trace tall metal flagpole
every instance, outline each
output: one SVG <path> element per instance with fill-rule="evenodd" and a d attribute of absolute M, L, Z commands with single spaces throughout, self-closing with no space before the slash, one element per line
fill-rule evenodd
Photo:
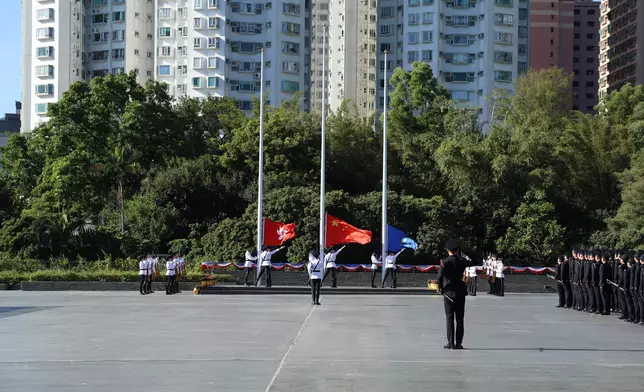
<path fill-rule="evenodd" d="M 383 151 L 382 183 L 382 238 L 381 242 L 382 248 L 381 250 L 382 254 L 382 270 L 381 274 L 382 280 L 382 285 L 384 285 L 385 272 L 386 268 L 387 244 L 388 237 L 387 214 L 387 86 L 388 82 L 387 77 L 387 50 L 384 53 L 384 93 L 383 116 L 383 131 L 382 135 Z"/>
<path fill-rule="evenodd" d="M 319 224 L 320 228 L 319 243 L 319 260 L 324 264 L 324 258 L 326 239 L 326 230 L 325 225 L 326 221 L 325 206 L 325 174 L 326 152 L 325 144 L 326 124 L 326 62 L 327 54 L 326 50 L 327 44 L 327 27 L 326 23 L 323 27 L 323 57 L 322 72 L 323 70 L 322 105 L 321 134 L 321 159 L 320 182 L 320 220 Z"/>
<path fill-rule="evenodd" d="M 261 52 L 260 81 L 260 114 L 259 137 L 259 160 L 258 195 L 257 232 L 257 250 L 256 271 L 256 282 L 259 277 L 261 262 L 261 256 L 263 241 L 263 231 L 264 227 L 263 214 L 263 180 L 264 158 L 264 147 L 263 143 L 264 131 L 264 62 L 264 50 L 262 47 Z"/>

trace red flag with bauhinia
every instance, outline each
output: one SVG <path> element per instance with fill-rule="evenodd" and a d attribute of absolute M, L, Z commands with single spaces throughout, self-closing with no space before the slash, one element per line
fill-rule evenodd
<path fill-rule="evenodd" d="M 327 214 L 326 217 L 326 247 L 328 248 L 337 244 L 350 243 L 366 244 L 372 241 L 372 232 L 368 230 L 362 230 L 355 227 L 342 220 Z"/>
<path fill-rule="evenodd" d="M 281 222 L 276 222 L 266 218 L 264 220 L 264 245 L 269 246 L 279 246 L 288 240 L 296 237 L 295 230 L 295 223 L 286 224 Z"/>

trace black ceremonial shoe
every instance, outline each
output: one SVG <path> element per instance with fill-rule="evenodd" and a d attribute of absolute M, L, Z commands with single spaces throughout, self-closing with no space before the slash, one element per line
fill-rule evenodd
<path fill-rule="evenodd" d="M 458 350 L 462 350 L 463 348 L 462 344 L 456 344 L 453 348 L 453 349 Z"/>
<path fill-rule="evenodd" d="M 444 349 L 446 349 L 450 350 L 454 348 L 454 347 L 451 343 L 447 343 L 449 344 L 444 345 Z"/>
<path fill-rule="evenodd" d="M 321 303 L 319 302 L 315 302 L 315 305 L 321 305 Z"/>

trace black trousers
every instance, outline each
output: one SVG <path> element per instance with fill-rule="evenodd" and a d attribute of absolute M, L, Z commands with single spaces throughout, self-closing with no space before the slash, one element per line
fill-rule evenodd
<path fill-rule="evenodd" d="M 565 292 L 564 285 L 561 283 L 557 282 L 558 303 L 559 308 L 560 307 L 564 307 L 565 305 Z"/>
<path fill-rule="evenodd" d="M 337 281 L 336 272 L 335 268 L 327 268 L 326 267 L 324 276 L 322 280 L 322 282 L 323 284 L 329 274 L 331 274 L 332 280 L 332 287 L 337 287 Z"/>
<path fill-rule="evenodd" d="M 310 280 L 311 286 L 312 302 L 315 303 L 319 303 L 321 284 L 321 280 L 319 279 L 312 279 Z"/>
<path fill-rule="evenodd" d="M 477 294 L 477 277 L 471 277 L 471 280 L 467 287 L 467 291 L 468 295 L 472 296 L 476 296 Z"/>
<path fill-rule="evenodd" d="M 144 292 L 145 286 L 144 288 L 146 281 L 146 275 L 139 275 L 140 289 L 140 293 L 142 294 L 146 293 Z"/>
<path fill-rule="evenodd" d="M 619 298 L 621 313 L 622 314 L 621 318 L 627 318 L 629 317 L 628 312 L 628 307 L 626 303 L 626 297 L 624 292 L 620 288 L 619 293 Z"/>
<path fill-rule="evenodd" d="M 612 309 L 611 305 L 612 295 L 612 288 L 607 285 L 603 285 L 605 286 L 599 287 L 602 300 L 602 313 L 605 314 L 610 314 L 611 309 Z"/>
<path fill-rule="evenodd" d="M 392 279 L 392 287 L 395 288 L 397 283 L 396 272 L 395 268 L 385 268 L 385 275 L 382 283 L 382 287 L 386 286 L 386 281 L 389 276 L 391 275 Z"/>
<path fill-rule="evenodd" d="M 255 285 L 257 285 L 261 279 L 265 272 L 266 274 L 266 287 L 271 287 L 272 285 L 271 272 L 271 266 L 262 266 L 260 272 L 260 273 L 256 280 Z"/>
<path fill-rule="evenodd" d="M 500 296 L 504 296 L 504 278 L 496 278 L 494 284 L 495 282 L 494 294 Z"/>
<path fill-rule="evenodd" d="M 166 276 L 166 294 L 174 294 L 175 286 L 174 282 L 175 284 L 176 279 L 174 275 L 170 275 Z"/>
<path fill-rule="evenodd" d="M 633 314 L 634 316 L 632 318 L 639 323 L 640 317 L 639 299 L 637 293 L 633 290 L 632 294 L 631 292 L 631 296 L 633 303 Z"/>
<path fill-rule="evenodd" d="M 245 284 L 248 285 L 249 285 L 248 279 L 252 270 L 252 268 L 246 267 L 244 268 L 245 274 Z"/>
<path fill-rule="evenodd" d="M 375 283 L 375 279 L 377 274 L 377 268 L 373 269 L 372 268 L 371 279 L 371 287 L 375 288 L 376 287 Z"/>
<path fill-rule="evenodd" d="M 628 291 L 626 291 L 625 296 L 626 305 L 628 310 L 628 320 L 633 320 L 635 315 L 634 311 L 633 300 L 631 293 Z"/>
<path fill-rule="evenodd" d="M 595 311 L 597 312 L 604 313 L 603 302 L 601 295 L 599 286 L 595 285 L 594 287 L 593 285 L 593 292 L 595 300 Z"/>
<path fill-rule="evenodd" d="M 489 294 L 494 294 L 494 291 L 493 280 L 490 276 L 488 279 L 489 289 L 488 295 Z"/>
<path fill-rule="evenodd" d="M 568 282 L 564 281 L 564 289 L 565 295 L 564 293 L 565 299 L 565 306 L 569 308 L 573 306 L 572 290 L 571 285 L 569 281 Z"/>
<path fill-rule="evenodd" d="M 446 320 L 447 342 L 453 345 L 462 343 L 464 335 L 464 323 L 465 301 L 465 295 L 459 295 L 452 297 L 450 296 L 453 302 L 444 297 L 444 305 Z"/>

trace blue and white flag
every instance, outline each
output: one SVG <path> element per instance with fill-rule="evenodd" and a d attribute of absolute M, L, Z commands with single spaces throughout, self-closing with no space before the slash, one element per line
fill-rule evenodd
<path fill-rule="evenodd" d="M 408 248 L 410 249 L 417 250 L 418 246 L 416 242 L 412 239 L 408 237 L 404 232 L 388 224 L 388 232 L 387 245 L 388 251 L 393 252 L 397 252 L 404 248 Z"/>

